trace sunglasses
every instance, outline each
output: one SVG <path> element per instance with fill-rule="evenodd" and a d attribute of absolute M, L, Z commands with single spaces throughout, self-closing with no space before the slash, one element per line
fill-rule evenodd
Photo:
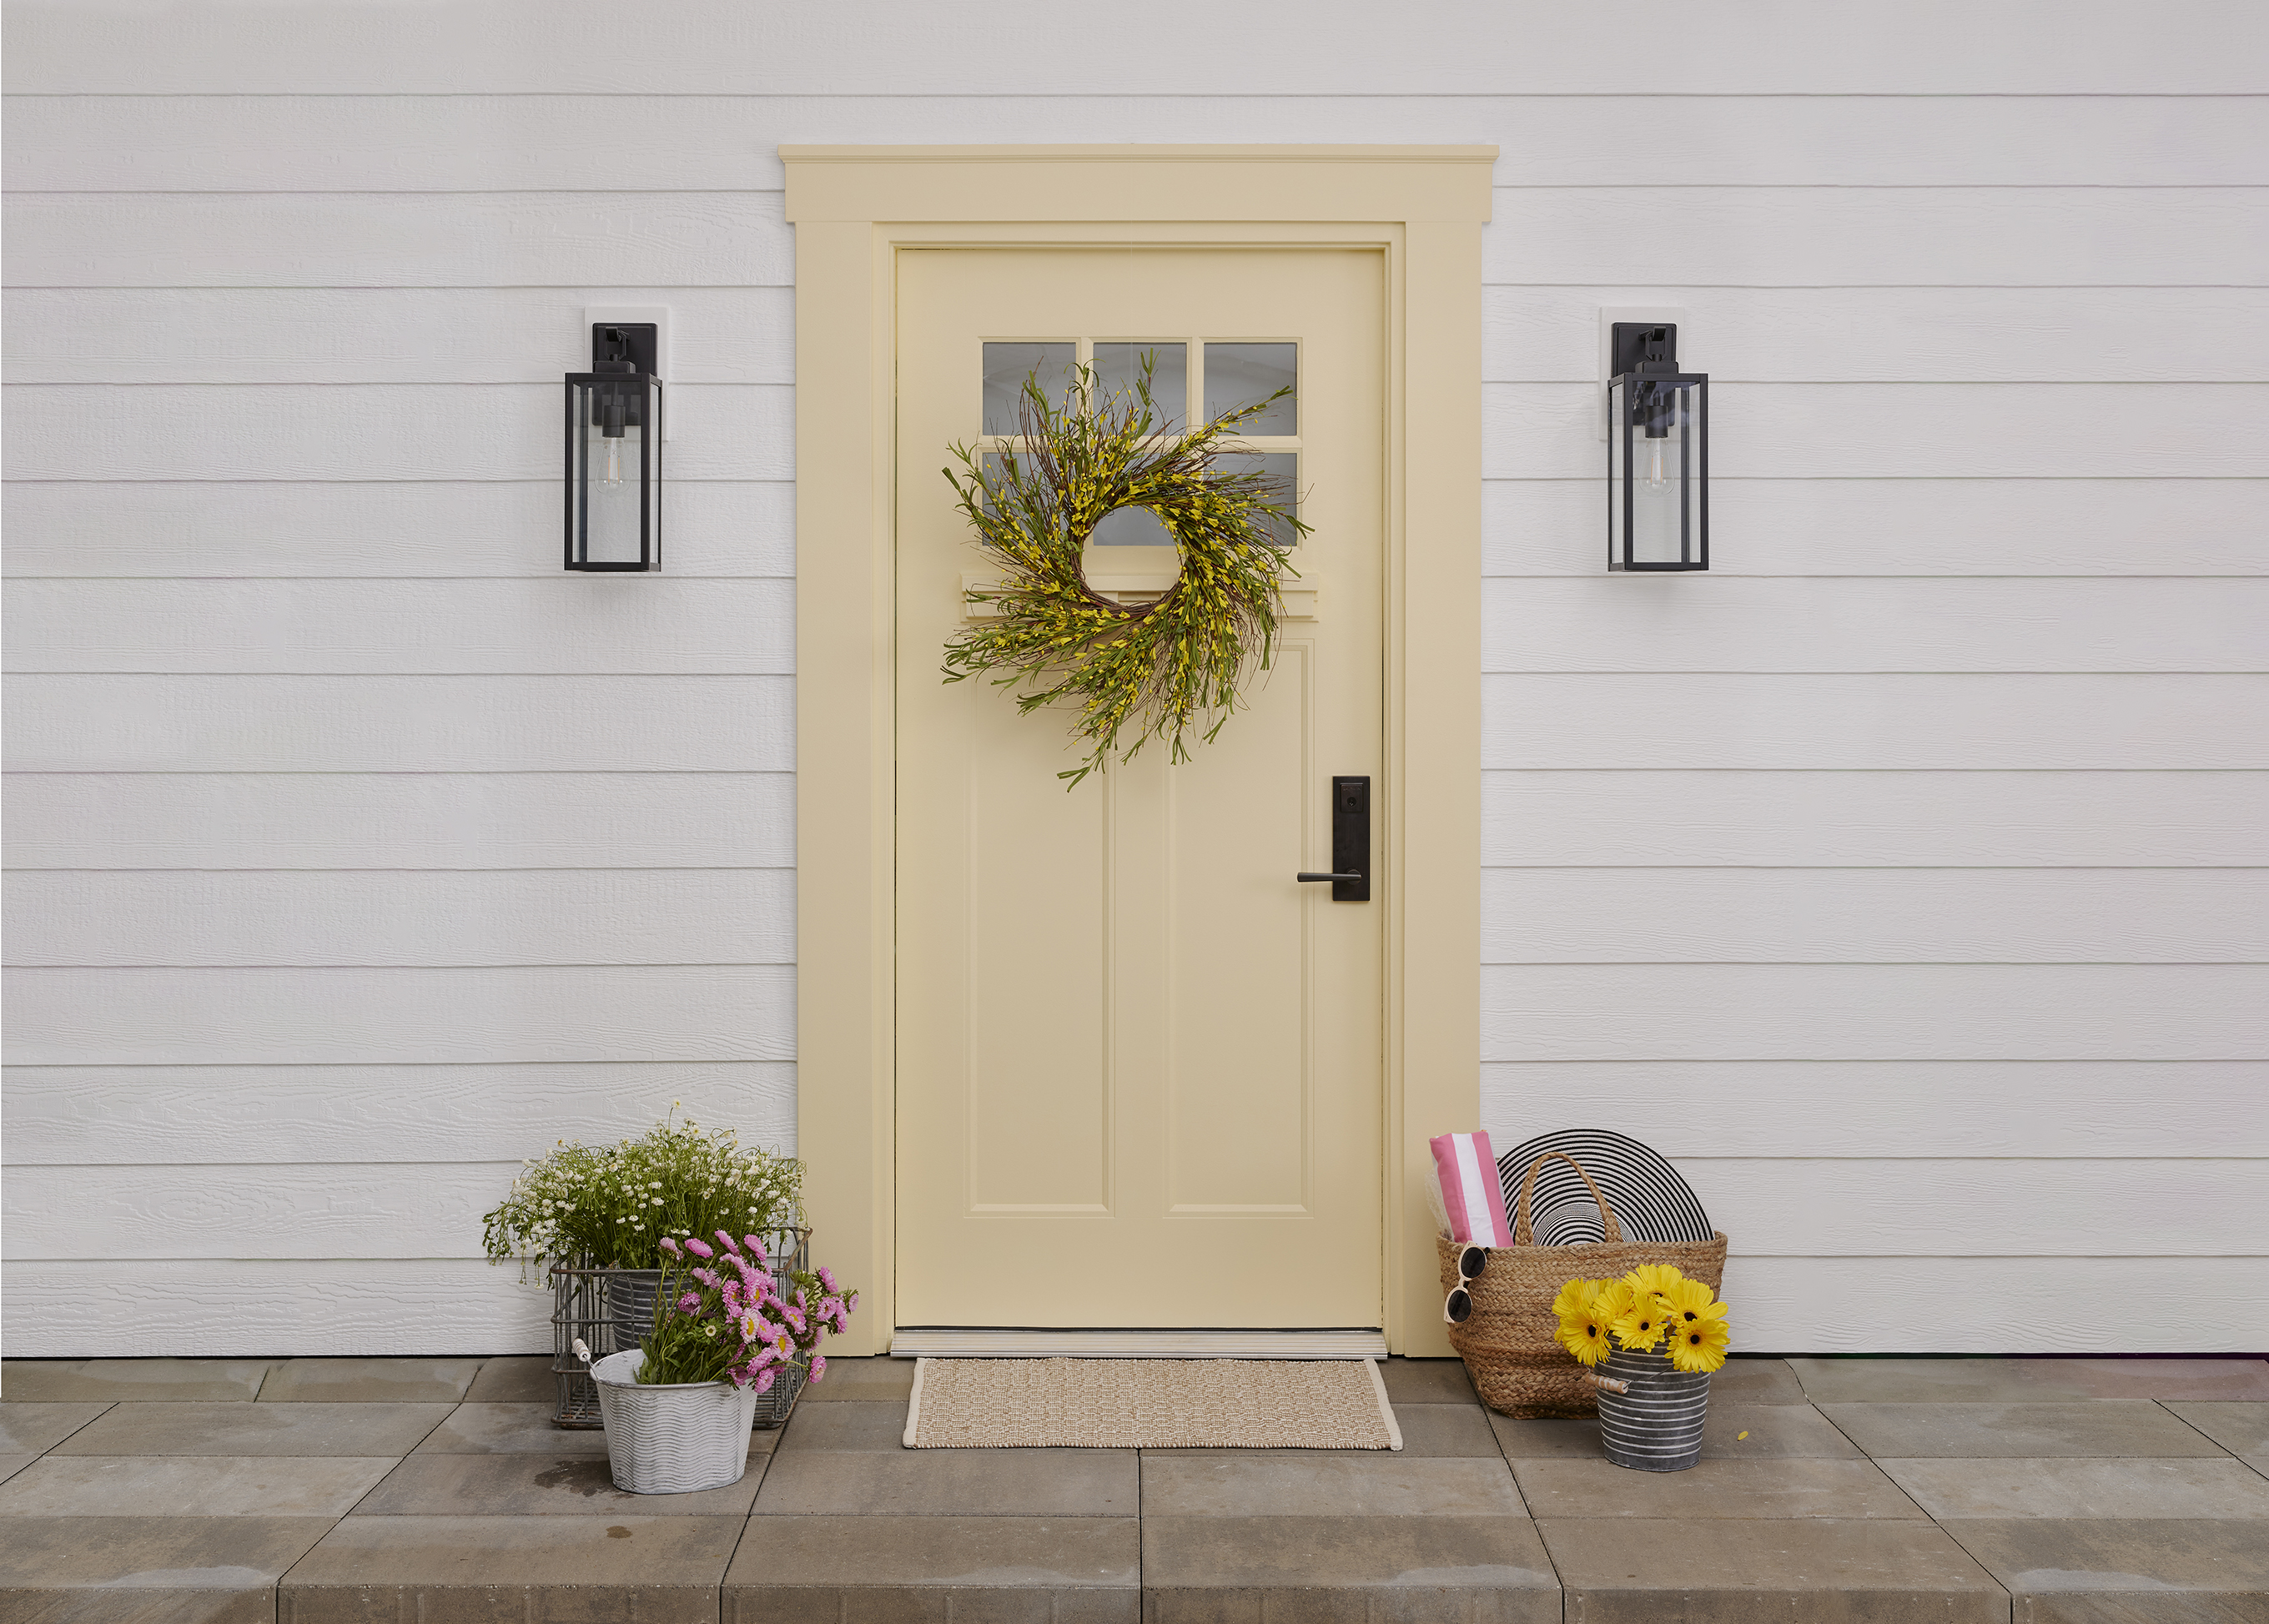
<path fill-rule="evenodd" d="M 1468 1244 L 1460 1248 L 1457 1257 L 1459 1283 L 1446 1295 L 1444 1310 L 1445 1323 L 1460 1325 L 1471 1318 L 1474 1304 L 1467 1285 L 1483 1273 L 1488 1259 L 1488 1249 L 1477 1244 Z"/>

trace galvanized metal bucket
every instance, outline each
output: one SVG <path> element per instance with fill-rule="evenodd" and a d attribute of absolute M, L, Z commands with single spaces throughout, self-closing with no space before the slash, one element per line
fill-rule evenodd
<path fill-rule="evenodd" d="M 1620 1395 L 1600 1388 L 1596 1400 L 1602 1438 L 1608 1461 L 1622 1467 L 1644 1471 L 1672 1472 L 1692 1468 L 1698 1461 L 1709 1392 L 1710 1374 L 1679 1372 L 1661 1352 L 1615 1349 L 1600 1367 L 1600 1374 L 1627 1382 L 1630 1391 Z"/>
<path fill-rule="evenodd" d="M 724 1487 L 737 1482 L 745 1472 L 758 1395 L 729 1382 L 639 1385 L 634 1380 L 646 1355 L 632 1348 L 597 1360 L 590 1367 L 607 1439 L 613 1482 L 617 1488 L 639 1494 L 676 1494 Z"/>

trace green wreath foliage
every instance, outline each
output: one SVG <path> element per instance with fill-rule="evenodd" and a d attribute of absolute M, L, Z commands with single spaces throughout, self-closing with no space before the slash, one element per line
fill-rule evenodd
<path fill-rule="evenodd" d="M 1000 618 L 964 630 L 945 645 L 943 673 L 949 683 L 987 673 L 997 686 L 1014 688 L 1023 714 L 1066 699 L 1076 706 L 1071 735 L 1089 747 L 1082 764 L 1058 774 L 1073 787 L 1116 753 L 1123 763 L 1152 740 L 1167 741 L 1173 763 L 1188 760 L 1191 734 L 1210 742 L 1240 704 L 1239 687 L 1249 672 L 1271 666 L 1282 580 L 1297 576 L 1280 534 L 1308 532 L 1261 471 L 1232 471 L 1216 464 L 1238 428 L 1289 390 L 1176 433 L 1151 396 L 1151 360 L 1147 357 L 1133 388 L 1100 395 L 1093 369 L 1082 365 L 1061 402 L 1030 376 L 1020 396 L 1018 440 L 987 470 L 982 447 L 950 447 L 961 468 L 943 469 L 980 548 L 1001 573 L 996 587 L 968 593 L 969 602 L 999 603 Z M 1172 587 L 1150 604 L 1121 604 L 1092 590 L 1083 571 L 1082 551 L 1104 516 L 1124 506 L 1149 509 L 1176 541 L 1181 569 Z"/>

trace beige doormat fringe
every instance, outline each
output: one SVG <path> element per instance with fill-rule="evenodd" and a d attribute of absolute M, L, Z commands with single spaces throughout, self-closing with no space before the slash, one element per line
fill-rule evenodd
<path fill-rule="evenodd" d="M 903 1443 L 906 1448 L 1208 1448 L 1401 1451 L 1403 1441 L 1374 1360 L 951 1359 L 919 1359 Z"/>

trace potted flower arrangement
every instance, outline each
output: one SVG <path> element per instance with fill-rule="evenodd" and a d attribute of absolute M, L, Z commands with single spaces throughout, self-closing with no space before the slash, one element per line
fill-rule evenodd
<path fill-rule="evenodd" d="M 743 1476 L 757 1401 L 785 1377 L 823 1378 L 826 1359 L 816 1351 L 822 1335 L 841 1332 L 857 1303 L 857 1293 L 842 1291 L 830 1271 L 793 1272 L 793 1296 L 785 1300 L 775 1288 L 769 1248 L 758 1234 L 736 1238 L 719 1229 L 713 1247 L 699 1237 L 658 1237 L 657 1248 L 668 1259 L 648 1332 L 639 1347 L 591 1360 L 615 1485 L 635 1494 L 681 1493 L 728 1486 Z M 578 1341 L 577 1355 L 589 1361 L 589 1348 Z"/>
<path fill-rule="evenodd" d="M 1724 1366 L 1730 1339 L 1727 1308 L 1707 1285 L 1667 1265 L 1643 1265 L 1618 1280 L 1569 1280 L 1554 1303 L 1560 1343 L 1585 1368 L 1604 1367 L 1622 1390 L 1602 1383 L 1597 1399 L 1603 1444 L 1612 1464 L 1639 1470 L 1681 1471 L 1697 1464 L 1711 1374 Z"/>
<path fill-rule="evenodd" d="M 579 1339 L 602 1355 L 633 1347 L 651 1327 L 667 1256 L 661 1244 L 665 1236 L 726 1232 L 764 1236 L 783 1294 L 794 1290 L 787 1273 L 804 1262 L 800 1162 L 738 1142 L 734 1130 L 706 1131 L 674 1105 L 649 1133 L 608 1147 L 562 1140 L 550 1155 L 526 1163 L 504 1200 L 484 1217 L 484 1246 L 491 1260 L 547 1266 L 555 1296 L 555 1366 L 561 1389 L 553 1421 L 563 1428 L 600 1425 L 597 1392 L 571 1347 Z M 799 1377 L 772 1391 L 757 1420 L 775 1426 L 787 1414 Z"/>

